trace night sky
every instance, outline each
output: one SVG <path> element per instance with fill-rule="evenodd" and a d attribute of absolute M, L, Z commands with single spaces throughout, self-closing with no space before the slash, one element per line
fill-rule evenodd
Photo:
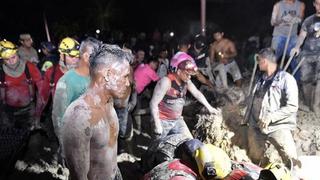
<path fill-rule="evenodd" d="M 96 29 L 101 29 L 103 33 L 107 35 L 111 31 L 119 30 L 123 31 L 125 35 L 134 35 L 142 31 L 150 33 L 157 27 L 162 33 L 167 30 L 176 32 L 177 34 L 193 33 L 199 31 L 200 7 L 200 0 L 86 0 L 25 0 L 7 0 L 1 3 L 0 20 L 1 24 L 0 33 L 0 37 L 9 39 L 16 42 L 20 33 L 27 32 L 31 33 L 36 42 L 46 40 L 43 18 L 45 12 L 49 25 L 50 33 L 54 41 L 58 41 L 62 37 L 68 35 L 76 35 L 81 36 L 85 34 L 92 35 Z M 207 22 L 209 26 L 216 24 L 222 26 L 227 35 L 240 39 L 245 38 L 254 33 L 263 34 L 271 34 L 270 20 L 272 7 L 276 0 L 207 0 Z M 312 5 L 312 0 L 303 0 L 306 4 L 306 16 L 314 13 L 314 9 Z"/>

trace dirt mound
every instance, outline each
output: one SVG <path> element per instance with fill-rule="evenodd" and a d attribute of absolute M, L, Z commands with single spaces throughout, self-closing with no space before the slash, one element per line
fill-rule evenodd
<path fill-rule="evenodd" d="M 201 111 L 196 115 L 197 123 L 193 132 L 194 136 L 206 143 L 211 143 L 225 150 L 229 154 L 230 158 L 239 161 L 251 161 L 247 154 L 247 127 L 241 125 L 245 109 L 246 104 L 236 101 L 240 98 L 234 98 L 234 101 L 227 101 L 221 109 L 220 113 L 216 115 L 209 115 L 202 111 Z M 296 145 L 298 156 L 307 155 L 320 155 L 320 122 L 315 113 L 299 109 L 297 116 L 297 127 L 293 134 Z M 270 152 L 274 158 L 278 159 L 278 152 Z"/>
<path fill-rule="evenodd" d="M 316 115 L 316 114 L 312 112 L 298 111 L 297 120 L 297 128 L 295 132 L 294 133 L 294 137 L 296 144 L 298 155 L 320 155 L 320 123 L 319 119 Z"/>
<path fill-rule="evenodd" d="M 197 116 L 198 122 L 195 127 L 195 129 L 193 132 L 194 137 L 197 138 L 206 143 L 210 143 L 214 145 L 223 149 L 228 154 L 231 159 L 238 161 L 250 161 L 249 157 L 246 155 L 246 151 L 243 149 L 239 147 L 239 144 L 235 144 L 232 140 L 236 133 L 229 128 L 223 120 L 223 115 L 221 111 L 220 109 L 220 111 L 217 115 L 199 114 Z"/>

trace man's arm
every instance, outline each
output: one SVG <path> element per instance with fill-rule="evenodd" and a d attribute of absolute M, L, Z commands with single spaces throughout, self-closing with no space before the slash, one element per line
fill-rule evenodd
<path fill-rule="evenodd" d="M 195 75 L 198 81 L 199 81 L 203 84 L 208 86 L 208 87 L 213 89 L 214 87 L 213 83 L 208 79 L 199 71 L 197 71 Z"/>
<path fill-rule="evenodd" d="M 301 30 L 298 37 L 297 42 L 295 47 L 298 48 L 300 48 L 304 41 L 307 35 L 307 32 L 305 30 L 301 29 Z"/>
<path fill-rule="evenodd" d="M 272 26 L 276 26 L 280 24 L 281 22 L 282 21 L 278 21 L 277 18 L 279 10 L 279 3 L 276 3 L 273 7 L 273 9 L 271 19 L 271 23 L 270 21 L 271 25 Z"/>
<path fill-rule="evenodd" d="M 38 89 L 40 97 L 38 98 L 36 100 L 41 102 L 37 103 L 36 112 L 36 114 L 40 116 L 42 113 L 48 102 L 50 95 L 50 77 L 52 72 L 53 74 L 52 67 L 45 72 L 45 73 L 43 77 L 42 83 L 41 84 L 39 88 L 38 86 Z M 39 99 L 40 98 L 40 101 Z"/>
<path fill-rule="evenodd" d="M 301 2 L 300 15 L 299 17 L 302 21 L 305 15 L 305 6 L 304 2 Z"/>
<path fill-rule="evenodd" d="M 208 109 L 210 113 L 217 113 L 217 110 L 210 105 L 203 94 L 198 90 L 192 82 L 190 79 L 187 84 L 188 92 L 189 90 L 191 94 L 201 103 Z"/>
<path fill-rule="evenodd" d="M 153 70 L 151 71 L 150 72 L 148 75 L 150 78 L 151 79 L 153 80 L 151 81 L 158 81 L 160 78 L 157 73 Z"/>
<path fill-rule="evenodd" d="M 213 42 L 215 43 L 210 44 L 209 57 L 212 64 L 215 60 L 215 44 L 217 43 Z"/>
<path fill-rule="evenodd" d="M 225 53 L 223 58 L 230 59 L 235 57 L 236 55 L 237 57 L 237 52 L 234 42 L 233 42 L 230 40 L 228 40 L 227 47 L 227 51 Z"/>
<path fill-rule="evenodd" d="M 70 103 L 69 101 L 67 88 L 67 84 L 65 80 L 61 78 L 58 82 L 56 88 L 55 94 L 53 99 L 52 118 L 53 123 L 55 132 L 58 137 L 59 135 L 59 129 L 61 128 L 62 124 L 62 118 L 67 108 Z"/>
<path fill-rule="evenodd" d="M 152 98 L 150 102 L 150 106 L 151 114 L 154 120 L 155 126 L 155 133 L 160 134 L 162 133 L 162 129 L 159 114 L 159 110 L 158 106 L 161 101 L 169 89 L 171 85 L 169 78 L 165 77 L 158 81 L 158 82 L 153 92 L 153 94 Z"/>
<path fill-rule="evenodd" d="M 297 56 L 300 52 L 300 48 L 304 41 L 307 35 L 306 29 L 305 31 L 302 27 L 301 29 L 296 43 L 296 46 L 291 50 L 290 55 L 291 56 L 295 55 Z"/>
<path fill-rule="evenodd" d="M 126 108 L 128 108 L 128 112 L 129 112 L 131 113 L 135 107 L 137 103 L 137 91 L 133 88 L 132 87 L 132 92 L 128 103 L 128 107 Z"/>
<path fill-rule="evenodd" d="M 90 140 L 92 136 L 92 130 L 88 121 L 83 120 L 79 119 L 74 119 L 62 129 L 65 129 L 62 133 L 62 142 L 63 148 L 66 158 L 67 165 L 70 170 L 71 179 L 82 180 L 87 180 L 87 178 L 90 166 Z M 65 116 L 66 120 L 69 118 L 80 118 L 76 114 L 71 116 Z"/>
<path fill-rule="evenodd" d="M 38 90 L 34 92 L 36 96 L 35 114 L 35 125 L 38 126 L 40 125 L 40 121 L 42 109 L 45 105 L 44 102 L 44 98 L 42 93 L 41 93 L 43 81 L 42 76 L 39 70 L 34 64 L 26 62 L 26 68 L 28 68 L 33 82 L 32 83 L 36 86 L 36 90 Z M 33 91 L 35 90 L 33 87 Z"/>

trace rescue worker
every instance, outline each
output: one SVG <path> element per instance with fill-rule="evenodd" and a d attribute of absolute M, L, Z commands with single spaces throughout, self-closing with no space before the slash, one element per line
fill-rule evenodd
<path fill-rule="evenodd" d="M 152 98 L 150 104 L 151 114 L 154 121 L 154 135 L 157 137 L 164 137 L 171 134 L 183 134 L 188 137 L 193 138 L 186 124 L 183 119 L 182 114 L 183 107 L 185 103 L 185 99 L 187 91 L 190 91 L 192 95 L 206 107 L 210 113 L 215 113 L 218 111 L 210 105 L 204 96 L 193 84 L 190 79 L 191 75 L 195 74 L 197 68 L 192 57 L 185 53 L 179 53 L 179 55 L 172 59 L 170 65 L 171 69 L 171 73 L 159 80 L 154 90 Z"/>
<path fill-rule="evenodd" d="M 315 112 L 318 117 L 320 116 L 320 73 L 320 60 L 319 62 L 320 55 L 319 53 L 320 49 L 320 45 L 319 41 L 320 37 L 320 0 L 314 0 L 313 4 L 316 10 L 316 13 L 306 18 L 303 23 L 301 27 L 300 33 L 295 48 L 292 49 L 291 54 L 299 55 L 298 60 L 299 58 L 302 64 L 300 69 L 301 73 L 301 81 L 302 91 L 304 99 L 304 104 L 311 110 Z M 300 48 L 303 43 L 302 50 L 300 54 Z"/>
<path fill-rule="evenodd" d="M 275 147 L 283 162 L 287 165 L 291 162 L 289 161 L 297 158 L 297 154 L 294 141 L 291 132 L 296 126 L 296 115 L 298 108 L 298 90 L 296 81 L 293 76 L 286 72 L 279 69 L 277 63 L 276 57 L 273 49 L 269 48 L 266 48 L 259 51 L 257 60 L 259 65 L 259 68 L 263 73 L 258 79 L 251 93 L 251 97 L 246 109 L 245 120 L 249 125 L 248 132 L 248 154 L 254 163 L 259 164 L 263 166 L 268 164 L 272 157 L 271 151 L 274 151 L 273 146 Z"/>
<path fill-rule="evenodd" d="M 63 118 L 62 138 L 64 153 L 66 157 L 66 162 L 70 171 L 71 179 L 76 180 L 83 180 L 122 179 L 120 172 L 117 166 L 117 142 L 119 127 L 117 115 L 114 108 L 113 102 L 113 98 L 125 98 L 127 89 L 130 85 L 129 79 L 130 69 L 129 63 L 131 56 L 117 46 L 104 44 L 90 57 L 90 74 L 91 82 L 86 92 L 69 106 L 66 111 Z"/>
<path fill-rule="evenodd" d="M 0 57 L 3 62 L 0 69 L 0 86 L 1 102 L 2 106 L 1 111 L 5 115 L 1 117 L 2 123 L 9 127 L 20 128 L 28 130 L 35 127 L 38 128 L 39 124 L 40 117 L 39 106 L 41 102 L 41 96 L 38 91 L 41 87 L 41 75 L 39 71 L 35 65 L 28 61 L 25 61 L 20 58 L 17 52 L 17 47 L 12 42 L 8 41 L 0 41 Z M 8 122 L 2 122 L 6 120 Z"/>
<path fill-rule="evenodd" d="M 228 155 L 221 149 L 211 144 L 204 144 L 204 145 L 200 147 L 195 151 L 194 156 L 195 159 L 197 164 L 198 170 L 200 176 L 203 180 L 212 179 L 222 179 L 226 177 L 232 171 L 231 169 L 232 163 Z"/>

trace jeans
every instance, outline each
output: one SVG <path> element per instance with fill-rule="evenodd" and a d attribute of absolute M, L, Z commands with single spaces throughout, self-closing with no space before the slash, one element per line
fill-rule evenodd
<path fill-rule="evenodd" d="M 115 108 L 119 121 L 119 137 L 125 139 L 130 138 L 132 129 L 132 120 L 133 119 L 129 118 L 128 108 L 126 107 L 124 108 Z"/>
<path fill-rule="evenodd" d="M 287 36 L 274 36 L 272 39 L 272 47 L 275 51 L 276 57 L 279 63 L 280 59 L 281 60 L 284 50 L 287 38 Z M 297 40 L 297 36 L 291 36 L 289 41 L 288 46 L 286 51 L 285 56 L 290 56 L 291 49 L 295 47 Z M 289 67 L 292 73 L 298 64 L 296 58 L 294 57 L 291 62 Z M 295 75 L 294 76 L 297 81 L 300 81 L 300 71 L 297 71 Z M 284 65 L 285 67 L 285 64 Z"/>
<path fill-rule="evenodd" d="M 185 122 L 182 117 L 176 120 L 161 120 L 161 124 L 163 129 L 163 131 L 161 135 L 162 138 L 172 134 L 184 134 L 186 137 L 193 138 Z"/>

